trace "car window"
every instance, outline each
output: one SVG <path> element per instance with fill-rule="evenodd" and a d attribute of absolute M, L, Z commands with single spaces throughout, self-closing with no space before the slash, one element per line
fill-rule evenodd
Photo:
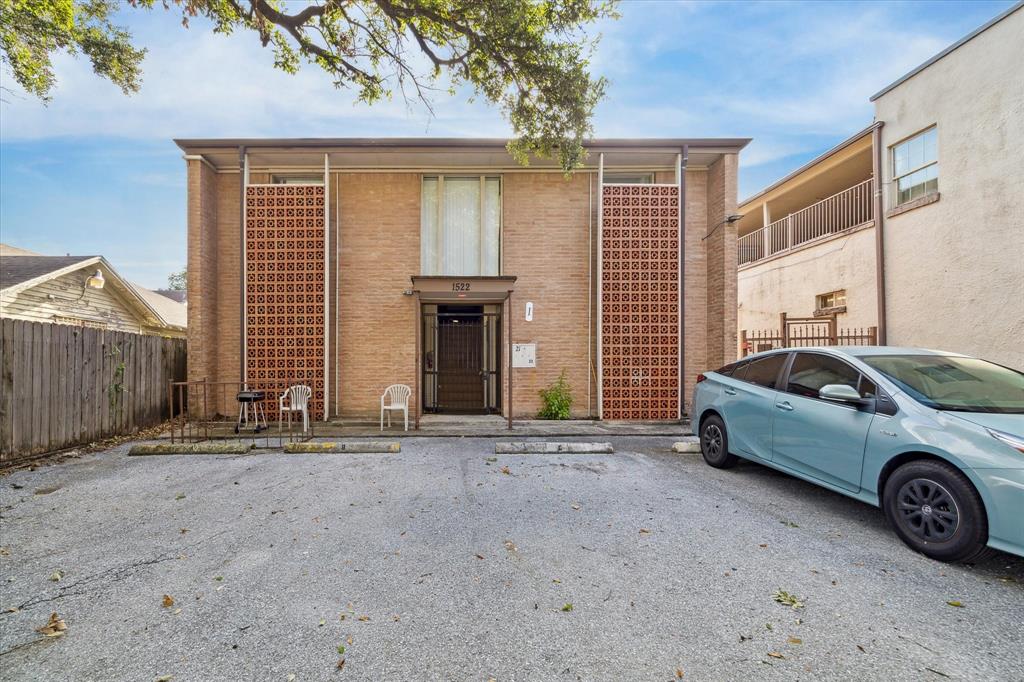
<path fill-rule="evenodd" d="M 775 389 L 779 373 L 788 355 L 787 353 L 779 353 L 762 358 L 751 360 L 746 367 L 742 377 L 735 376 L 745 381 L 769 388 Z"/>
<path fill-rule="evenodd" d="M 878 396 L 878 390 L 875 384 L 865 376 L 861 375 L 860 381 L 858 386 L 858 390 L 862 398 L 873 398 Z"/>
<path fill-rule="evenodd" d="M 734 362 L 726 365 L 714 371 L 719 374 L 727 376 L 733 376 L 734 371 L 738 368 L 746 365 L 745 359 L 740 361 Z"/>
<path fill-rule="evenodd" d="M 845 384 L 857 390 L 860 374 L 856 369 L 841 360 L 824 354 L 806 353 L 797 353 L 790 370 L 786 391 L 794 394 L 817 399 L 820 390 L 823 386 L 831 384 Z"/>

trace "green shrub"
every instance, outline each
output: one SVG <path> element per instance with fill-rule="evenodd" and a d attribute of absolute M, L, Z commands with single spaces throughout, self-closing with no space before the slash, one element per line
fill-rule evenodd
<path fill-rule="evenodd" d="M 539 394 L 544 403 L 543 407 L 537 415 L 538 419 L 564 420 L 570 418 L 570 410 L 573 400 L 570 388 L 566 380 L 566 373 L 563 369 L 558 380 L 545 389 L 540 390 Z"/>

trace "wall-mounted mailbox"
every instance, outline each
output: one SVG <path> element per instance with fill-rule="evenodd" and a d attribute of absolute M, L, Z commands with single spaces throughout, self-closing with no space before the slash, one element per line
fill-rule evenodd
<path fill-rule="evenodd" d="M 521 344 L 517 343 L 512 345 L 512 364 L 513 368 L 536 368 L 536 343 L 529 343 Z"/>

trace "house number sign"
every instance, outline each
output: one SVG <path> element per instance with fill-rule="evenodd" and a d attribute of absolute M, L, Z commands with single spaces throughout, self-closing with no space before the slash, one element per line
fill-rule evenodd
<path fill-rule="evenodd" d="M 470 282 L 452 282 L 452 290 L 456 292 L 463 292 L 470 291 L 471 287 Z"/>

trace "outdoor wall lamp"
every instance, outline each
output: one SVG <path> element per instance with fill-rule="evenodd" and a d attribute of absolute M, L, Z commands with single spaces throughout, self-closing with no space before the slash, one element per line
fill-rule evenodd
<path fill-rule="evenodd" d="M 87 288 L 101 289 L 104 287 L 105 281 L 101 270 L 97 269 L 94 274 L 86 278 L 85 284 Z"/>
<path fill-rule="evenodd" d="M 738 221 L 745 216 L 742 214 L 731 214 L 722 221 L 716 225 L 703 237 L 701 241 L 703 241 L 710 237 L 721 225 L 734 223 Z"/>

